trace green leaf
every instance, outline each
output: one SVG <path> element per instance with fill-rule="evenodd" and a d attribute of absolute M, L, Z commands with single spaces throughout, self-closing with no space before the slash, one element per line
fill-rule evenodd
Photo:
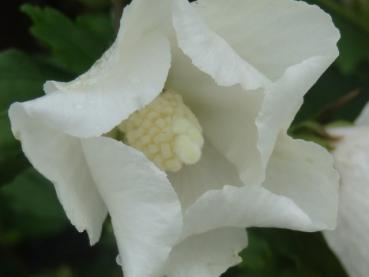
<path fill-rule="evenodd" d="M 341 34 L 341 38 L 338 44 L 340 54 L 336 62 L 339 67 L 343 73 L 347 74 L 354 73 L 358 66 L 362 63 L 369 61 L 369 35 L 361 31 L 356 27 L 350 24 L 346 21 L 339 18 L 335 18 L 335 24 L 339 29 Z"/>
<path fill-rule="evenodd" d="M 326 276 L 345 277 L 347 276 L 344 270 L 337 259 L 328 247 L 321 234 L 317 233 L 306 233 L 284 230 L 261 228 L 248 229 L 249 239 L 249 245 L 241 254 L 245 262 L 227 272 L 223 277 L 239 277 L 243 276 L 256 277 L 272 276 L 281 277 L 292 277 L 296 276 L 303 277 L 322 277 Z"/>
<path fill-rule="evenodd" d="M 24 236 L 37 236 L 50 235 L 54 233 L 62 231 L 65 227 L 67 222 L 66 218 L 57 198 L 54 190 L 52 184 L 49 182 L 33 169 L 27 169 L 21 174 L 11 183 L 5 186 L 1 189 L 1 193 L 9 199 L 9 206 L 14 214 L 13 220 L 17 230 Z"/>
<path fill-rule="evenodd" d="M 107 16 L 101 15 L 95 15 L 81 16 L 74 22 L 57 10 L 48 7 L 42 8 L 28 4 L 24 4 L 21 9 L 24 12 L 32 19 L 33 25 L 30 32 L 41 42 L 50 48 L 56 60 L 65 68 L 72 73 L 79 74 L 89 68 L 102 54 L 112 42 L 114 35 L 112 23 Z"/>
<path fill-rule="evenodd" d="M 94 54 L 97 59 L 102 52 L 106 50 L 112 42 L 114 38 L 114 31 L 112 21 L 110 17 L 104 14 L 85 14 L 77 17 L 76 20 L 76 25 L 87 33 L 89 33 L 91 39 L 95 40 L 95 45 L 96 49 Z"/>
<path fill-rule="evenodd" d="M 26 54 L 17 50 L 10 50 L 0 53 L 0 112 L 4 113 L 12 102 L 19 101 L 24 101 L 42 95 L 42 85 L 45 80 L 44 73 L 35 60 Z"/>

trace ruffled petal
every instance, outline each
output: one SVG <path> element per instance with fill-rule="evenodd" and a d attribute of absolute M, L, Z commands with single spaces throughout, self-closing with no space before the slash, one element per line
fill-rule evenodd
<path fill-rule="evenodd" d="M 267 172 L 267 177 L 264 186 L 272 192 L 278 195 L 282 195 L 294 201 L 299 208 L 307 214 L 312 223 L 307 229 L 307 231 L 327 229 L 334 229 L 336 225 L 338 205 L 339 178 L 338 173 L 334 167 L 334 162 L 332 156 L 322 147 L 314 143 L 301 140 L 295 140 L 286 135 L 281 135 L 279 138 L 269 164 Z"/>
<path fill-rule="evenodd" d="M 241 262 L 241 259 L 238 254 L 242 250 L 247 246 L 247 239 L 245 229 L 233 228 L 223 228 L 217 230 L 211 231 L 204 234 L 191 237 L 182 242 L 174 248 L 169 258 L 165 276 L 170 277 L 186 277 L 190 276 L 203 277 L 217 277 L 224 273 L 228 268 Z"/>
<path fill-rule="evenodd" d="M 238 54 L 270 79 L 275 80 L 281 77 L 287 68 L 310 58 L 320 56 L 330 56 L 332 62 L 338 54 L 336 44 L 339 38 L 339 32 L 334 26 L 330 17 L 317 6 L 309 5 L 301 1 L 283 0 L 278 1 L 270 0 L 231 0 L 227 1 L 217 0 L 198 0 L 194 6 L 199 14 L 211 29 L 228 42 Z"/>
<path fill-rule="evenodd" d="M 169 13 L 170 6 L 168 1 L 161 1 L 157 8 L 150 9 L 150 16 L 141 16 L 151 3 L 147 1 L 137 0 L 125 9 L 121 22 L 122 27 L 112 47 L 85 73 L 73 81 L 67 83 L 50 81 L 44 85 L 47 96 L 39 99 L 32 107 L 33 116 L 47 124 L 64 132 L 79 137 L 89 137 L 98 136 L 109 131 L 136 110 L 150 103 L 154 98 L 160 94 L 164 86 L 170 65 L 170 49 L 168 41 L 161 30 L 165 16 L 161 16 L 162 9 L 167 5 L 168 14 L 166 18 L 170 18 Z"/>
<path fill-rule="evenodd" d="M 257 128 L 258 139 L 257 144 L 257 148 L 260 154 L 260 165 L 264 172 L 267 167 L 269 159 L 279 135 L 287 130 L 303 102 L 303 96 L 319 78 L 333 60 L 332 57 L 313 57 L 302 62 L 302 63 L 289 67 L 281 78 L 269 86 L 265 91 L 265 96 L 255 121 Z"/>
<path fill-rule="evenodd" d="M 185 54 L 190 57 L 194 65 L 214 78 L 218 85 L 225 86 L 231 86 L 237 84 L 241 84 L 246 89 L 256 89 L 270 82 L 264 75 L 240 57 L 224 39 L 211 30 L 186 0 L 175 0 L 173 7 L 173 24 L 176 32 L 178 44 Z"/>
<path fill-rule="evenodd" d="M 307 229 L 311 224 L 309 217 L 290 199 L 286 197 L 277 195 L 260 186 L 246 186 L 240 187 L 226 186 L 219 190 L 215 190 L 209 191 L 203 195 L 192 205 L 186 211 L 184 217 L 184 230 L 182 236 L 183 239 L 194 234 L 199 234 L 222 227 L 275 227 L 297 229 Z"/>
<path fill-rule="evenodd" d="M 45 125 L 31 117 L 26 107 L 32 106 L 33 102 L 31 100 L 26 106 L 22 104 L 13 104 L 9 111 L 9 115 L 14 135 L 21 141 L 23 151 L 29 160 L 36 169 L 54 184 L 59 199 L 68 217 L 74 226 L 81 232 L 86 230 L 89 236 L 91 245 L 97 242 L 101 233 L 102 224 L 106 217 L 107 211 L 105 206 L 97 190 L 84 156 L 79 139 L 62 133 Z"/>
<path fill-rule="evenodd" d="M 369 270 L 369 240 L 368 236 L 369 230 L 369 221 L 368 217 L 369 211 L 369 145 L 368 141 L 369 133 L 369 128 L 361 127 L 347 129 L 344 134 L 341 129 L 338 133 L 346 135 L 338 145 L 334 153 L 337 168 L 341 176 L 341 183 L 340 198 L 337 229 L 323 233 L 329 245 L 339 258 L 351 277 L 367 277 Z"/>
<path fill-rule="evenodd" d="M 220 190 L 211 190 L 204 194 L 192 205 L 186 211 L 184 217 L 184 238 L 193 234 L 199 234 L 214 229 L 227 226 L 242 227 L 276 227 L 307 231 L 314 231 L 324 229 L 331 229 L 335 227 L 336 216 L 338 201 L 338 176 L 333 167 L 332 157 L 321 147 L 309 142 L 294 140 L 283 135 L 278 142 L 267 171 L 267 177 L 264 186 L 253 186 L 247 185 L 242 187 L 226 186 Z"/>
<path fill-rule="evenodd" d="M 136 110 L 150 103 L 162 90 L 169 68 L 170 60 L 169 45 L 166 39 L 158 35 L 152 35 L 143 38 L 130 48 L 126 50 L 118 41 L 112 47 L 89 71 L 70 83 L 49 82 L 44 86 L 50 91 L 47 95 L 38 99 L 28 109 L 34 118 L 52 127 L 57 128 L 68 134 L 79 137 L 89 137 L 98 136 L 109 131 Z"/>
<path fill-rule="evenodd" d="M 124 273 L 128 277 L 156 276 L 165 263 L 172 248 L 181 233 L 182 215 L 179 201 L 173 189 L 164 172 L 161 171 L 140 152 L 122 143 L 106 137 L 84 139 L 82 143 L 87 162 L 91 169 L 99 191 L 107 206 L 111 217 L 114 231 L 117 241 Z"/>
<path fill-rule="evenodd" d="M 265 178 L 265 170 L 277 139 L 280 132 L 287 129 L 302 103 L 304 94 L 319 77 L 321 70 L 321 58 L 314 58 L 288 69 L 282 78 L 264 90 L 250 91 L 244 91 L 240 86 L 228 87 L 218 87 L 210 77 L 193 67 L 189 59 L 175 51 L 172 70 L 169 76 L 168 85 L 181 92 L 187 105 L 189 105 L 199 120 L 210 143 L 223 155 L 236 166 L 244 184 L 250 184 L 261 183 Z"/>
<path fill-rule="evenodd" d="M 268 23 L 265 32 L 274 33 L 272 37 L 278 44 L 287 40 L 275 36 L 286 31 L 291 38 L 291 48 L 283 47 L 283 51 L 293 51 L 294 58 L 285 63 L 275 65 L 271 62 L 269 71 L 265 69 L 269 75 L 276 75 L 270 81 L 264 82 L 251 71 L 243 71 L 235 60 L 236 50 L 218 35 L 217 28 L 228 28 L 228 21 L 224 20 L 217 23 L 209 21 L 208 17 L 219 11 L 230 12 L 238 8 L 236 24 L 244 26 L 240 20 L 241 14 L 249 14 L 255 4 L 259 13 L 251 29 L 264 17 L 268 17 L 255 1 L 245 1 L 250 7 L 244 6 L 242 1 L 233 0 L 223 6 L 219 1 L 206 1 L 194 5 L 194 9 L 182 1 L 177 1 L 177 5 L 174 5 L 173 20 L 179 46 L 189 58 L 186 58 L 179 50 L 173 49 L 173 66 L 169 76 L 168 85 L 172 86 L 183 94 L 186 102 L 193 110 L 199 119 L 209 140 L 215 148 L 237 167 L 242 180 L 246 184 L 261 183 L 265 178 L 265 171 L 279 133 L 287 129 L 302 103 L 305 94 L 337 56 L 338 52 L 336 45 L 339 35 L 328 16 L 318 8 L 303 4 L 283 0 L 277 10 L 281 14 L 273 18 L 287 17 L 284 7 L 291 5 L 293 10 L 301 19 L 292 24 L 286 21 L 281 25 Z M 305 40 L 294 40 L 300 38 L 301 30 L 312 30 L 316 25 L 310 22 L 310 16 L 322 25 L 318 31 L 308 36 L 309 42 L 305 48 Z M 264 49 L 262 57 L 279 60 L 278 50 L 271 40 Z M 244 32 L 235 26 L 235 31 L 226 30 L 231 35 L 242 37 Z M 263 28 L 254 37 L 256 44 L 266 41 L 261 36 Z M 237 62 L 250 64 L 248 56 L 237 56 Z M 267 12 L 271 10 L 265 5 L 271 1 L 262 1 Z M 237 85 L 230 87 L 219 87 L 219 85 L 226 86 Z M 236 23 L 231 20 L 229 26 Z M 228 73 L 235 78 L 231 80 Z M 273 7 L 279 3 L 274 1 Z M 247 49 L 247 44 L 241 46 Z M 294 14 L 291 18 L 297 18 Z M 282 29 L 286 25 L 287 30 Z"/>

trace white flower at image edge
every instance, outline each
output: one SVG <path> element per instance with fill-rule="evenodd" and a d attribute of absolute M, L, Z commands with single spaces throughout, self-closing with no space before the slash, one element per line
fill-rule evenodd
<path fill-rule="evenodd" d="M 124 11 L 116 41 L 100 60 L 86 73 L 70 83 L 49 81 L 45 85 L 46 96 L 27 102 L 12 104 L 9 113 L 14 134 L 21 141 L 24 152 L 34 167 L 54 184 L 59 199 L 73 225 L 81 232 L 87 230 L 91 244 L 98 242 L 105 217 L 110 215 L 119 250 L 123 271 L 126 277 L 188 276 L 205 277 L 219 276 L 230 267 L 240 262 L 238 254 L 248 243 L 244 227 L 277 227 L 308 231 L 335 228 L 337 208 L 338 180 L 331 156 L 318 145 L 289 137 L 286 131 L 303 101 L 303 96 L 338 55 L 336 44 L 340 36 L 329 16 L 317 7 L 299 1 L 285 0 L 202 0 L 191 4 L 184 0 L 135 0 Z M 156 124 L 164 126 L 166 131 L 158 131 Z M 119 135 L 105 135 L 117 131 Z"/>
<path fill-rule="evenodd" d="M 325 238 L 332 249 L 337 255 L 348 272 L 351 277 L 367 277 L 369 272 L 369 240 L 368 236 L 369 230 L 369 103 L 367 105 L 357 120 L 354 126 L 337 128 L 329 130 L 334 135 L 342 137 L 337 144 L 334 154 L 336 165 L 341 177 L 340 198 L 337 228 L 333 231 L 328 231 L 324 232 Z"/>

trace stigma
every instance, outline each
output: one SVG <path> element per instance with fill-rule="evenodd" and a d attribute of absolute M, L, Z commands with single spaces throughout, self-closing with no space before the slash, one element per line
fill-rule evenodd
<path fill-rule="evenodd" d="M 152 102 L 144 108 L 133 113 L 124 121 L 118 126 L 118 130 L 124 134 L 124 142 L 142 152 L 161 169 L 166 171 L 175 172 L 179 171 L 184 165 L 191 165 L 197 163 L 201 157 L 204 140 L 201 126 L 195 115 L 183 101 L 181 95 L 172 90 L 165 90 Z"/>

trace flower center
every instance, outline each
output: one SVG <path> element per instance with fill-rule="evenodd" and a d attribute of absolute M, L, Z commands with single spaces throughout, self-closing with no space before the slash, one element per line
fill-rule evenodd
<path fill-rule="evenodd" d="M 126 143 L 141 151 L 161 169 L 168 171 L 176 172 L 180 170 L 184 164 L 194 164 L 199 161 L 204 141 L 202 134 L 202 129 L 197 119 L 190 109 L 185 105 L 181 96 L 172 90 L 166 90 L 151 103 L 144 108 L 134 113 L 127 119 L 118 126 L 118 130 L 124 133 Z"/>

